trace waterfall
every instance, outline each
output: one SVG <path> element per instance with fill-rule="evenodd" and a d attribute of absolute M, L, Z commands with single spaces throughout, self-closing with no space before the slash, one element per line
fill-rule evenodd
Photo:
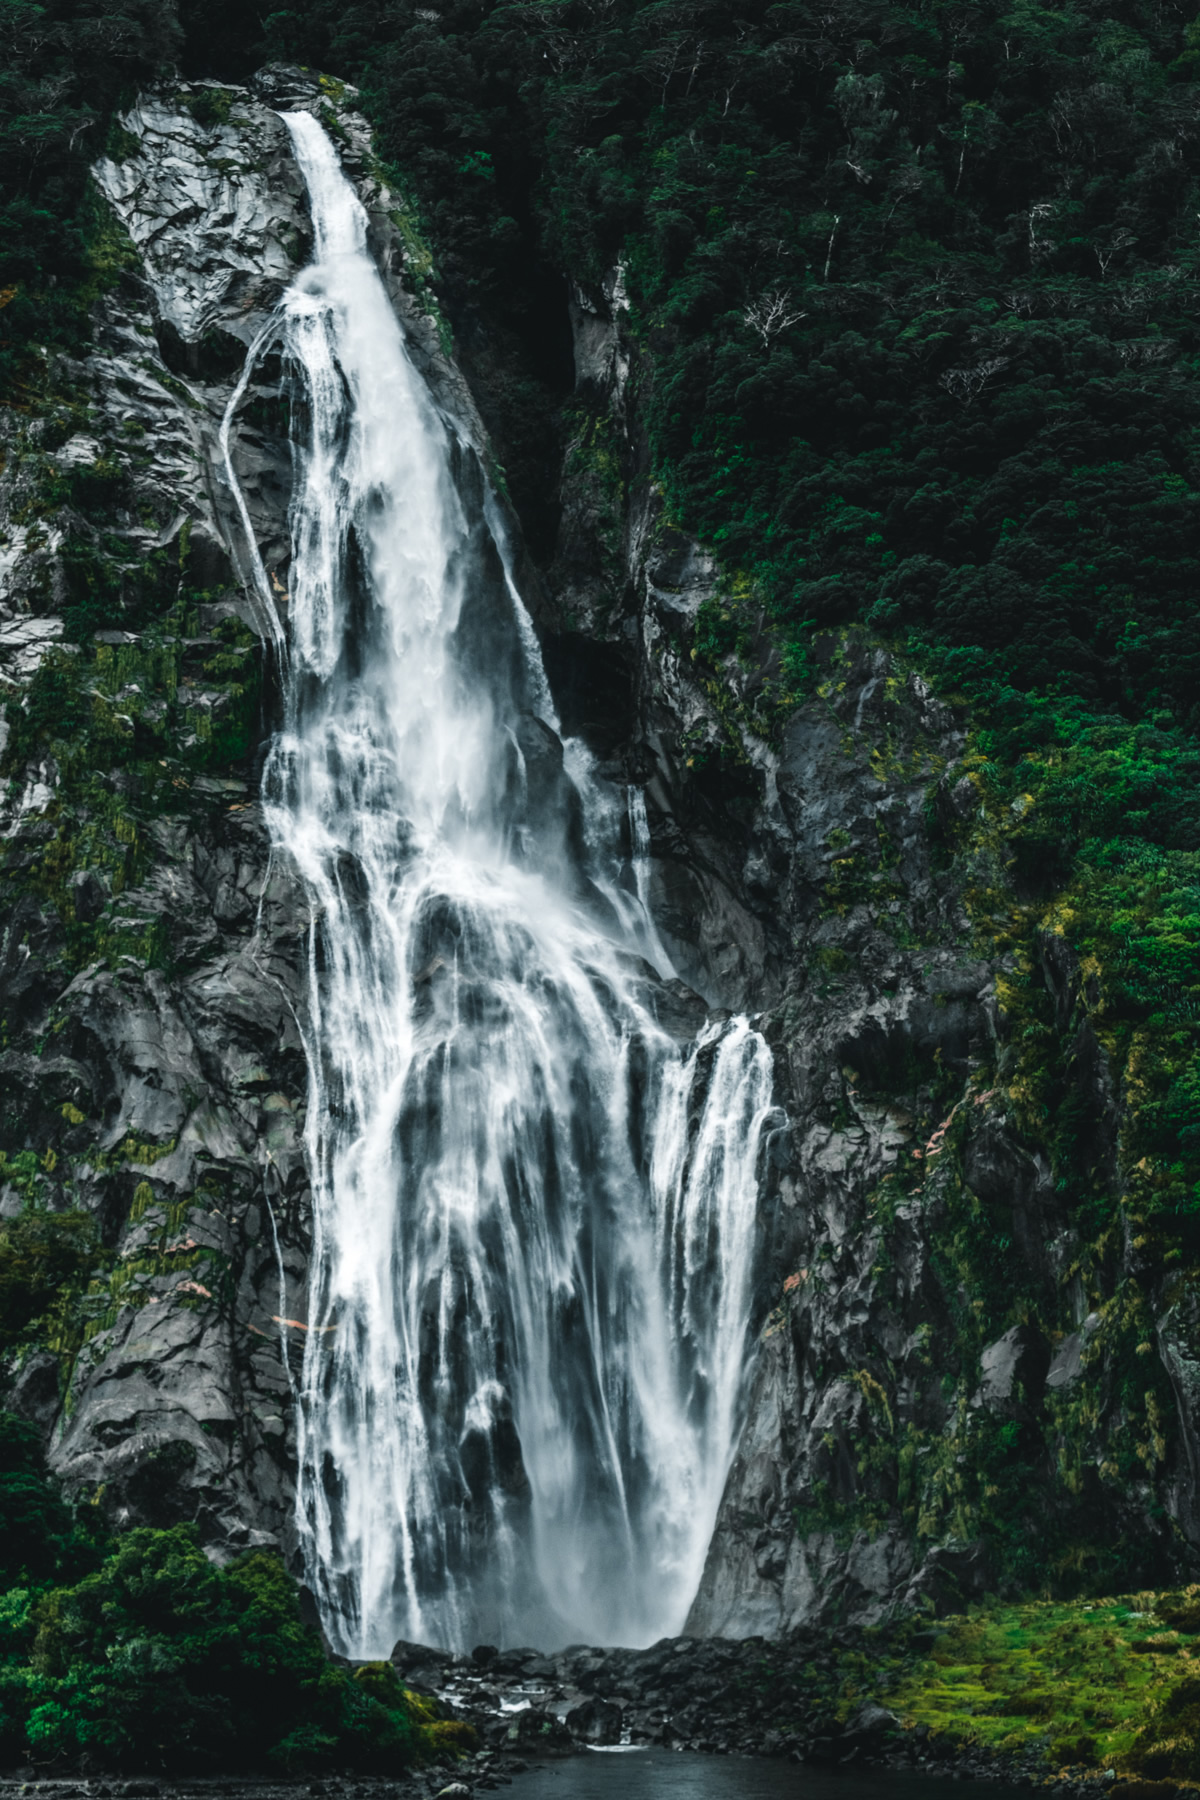
<path fill-rule="evenodd" d="M 583 744 L 563 741 L 479 457 L 419 377 L 367 247 L 367 218 L 319 122 L 305 112 L 284 115 L 311 200 L 315 257 L 281 301 L 275 329 L 293 399 L 295 470 L 282 721 L 263 780 L 272 841 L 300 871 L 313 905 L 304 1029 L 310 1076 L 306 1136 L 314 1206 L 307 1341 L 299 1380 L 298 1527 L 309 1576 L 334 1646 L 350 1656 L 386 1655 L 397 1636 L 459 1648 L 475 1643 L 647 1642 L 680 1629 L 698 1582 L 740 1423 L 748 1360 L 759 1150 L 773 1101 L 770 1051 L 744 1018 L 720 1019 L 682 1047 L 656 1015 L 670 970 L 646 908 L 644 805 L 598 779 Z"/>

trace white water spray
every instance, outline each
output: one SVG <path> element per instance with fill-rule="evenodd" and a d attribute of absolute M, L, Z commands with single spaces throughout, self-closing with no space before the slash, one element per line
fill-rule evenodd
<path fill-rule="evenodd" d="M 597 781 L 583 745 L 561 743 L 532 629 L 517 593 L 479 458 L 432 404 L 366 247 L 366 218 L 319 123 L 300 112 L 285 116 L 312 202 L 315 259 L 282 300 L 277 333 L 295 392 L 296 474 L 284 715 L 263 784 L 270 831 L 307 883 L 314 909 L 305 1033 L 310 1075 L 307 1138 L 315 1210 L 309 1312 L 299 1411 L 299 1527 L 310 1578 L 335 1646 L 353 1656 L 385 1655 L 398 1636 L 437 1644 L 592 1641 L 643 1644 L 681 1627 L 700 1575 L 740 1421 L 746 1375 L 760 1138 L 773 1103 L 768 1047 L 741 1018 L 712 1025 L 682 1050 L 655 1019 L 667 969 L 645 902 L 646 823 L 640 795 L 628 801 L 632 858 L 619 851 L 625 800 Z"/>

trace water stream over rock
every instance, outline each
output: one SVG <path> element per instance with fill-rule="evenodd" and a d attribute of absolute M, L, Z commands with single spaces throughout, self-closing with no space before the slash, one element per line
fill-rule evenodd
<path fill-rule="evenodd" d="M 319 122 L 301 111 L 284 115 L 313 206 L 314 260 L 289 289 L 263 341 L 280 347 L 292 396 L 296 467 L 284 661 L 285 717 L 265 770 L 264 801 L 274 844 L 299 868 L 315 909 L 304 1032 L 310 1075 L 307 1140 L 314 1195 L 314 1243 L 299 1426 L 299 1528 L 310 1579 L 336 1647 L 355 1656 L 385 1654 L 398 1637 L 457 1647 L 476 1641 L 648 1643 L 681 1627 L 697 1587 L 743 1412 L 756 1232 L 757 1156 L 773 1103 L 771 1053 L 742 1016 L 696 1026 L 643 903 L 641 801 L 598 780 L 583 744 L 561 738 L 533 632 L 512 577 L 502 522 L 476 446 L 437 407 L 418 373 L 367 247 L 367 219 Z M 257 566 L 264 605 L 283 589 Z"/>

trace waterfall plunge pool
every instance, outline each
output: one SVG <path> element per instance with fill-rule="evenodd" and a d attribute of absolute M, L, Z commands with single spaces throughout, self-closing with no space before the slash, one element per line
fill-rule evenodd
<path fill-rule="evenodd" d="M 513 1778 L 510 1800 L 935 1800 L 950 1793 L 949 1775 L 901 1771 L 885 1767 L 826 1769 L 779 1760 L 716 1756 L 649 1748 L 620 1753 L 592 1752 L 539 1765 Z M 967 1800 L 1015 1800 L 1024 1791 L 1008 1783 L 953 1780 L 953 1792 Z"/>

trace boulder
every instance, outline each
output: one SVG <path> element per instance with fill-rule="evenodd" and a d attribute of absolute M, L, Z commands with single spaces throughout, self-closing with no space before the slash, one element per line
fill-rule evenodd
<path fill-rule="evenodd" d="M 571 1737 L 586 1744 L 599 1745 L 618 1744 L 622 1739 L 623 1709 L 614 1701 L 592 1697 L 568 1712 L 564 1722 Z"/>

